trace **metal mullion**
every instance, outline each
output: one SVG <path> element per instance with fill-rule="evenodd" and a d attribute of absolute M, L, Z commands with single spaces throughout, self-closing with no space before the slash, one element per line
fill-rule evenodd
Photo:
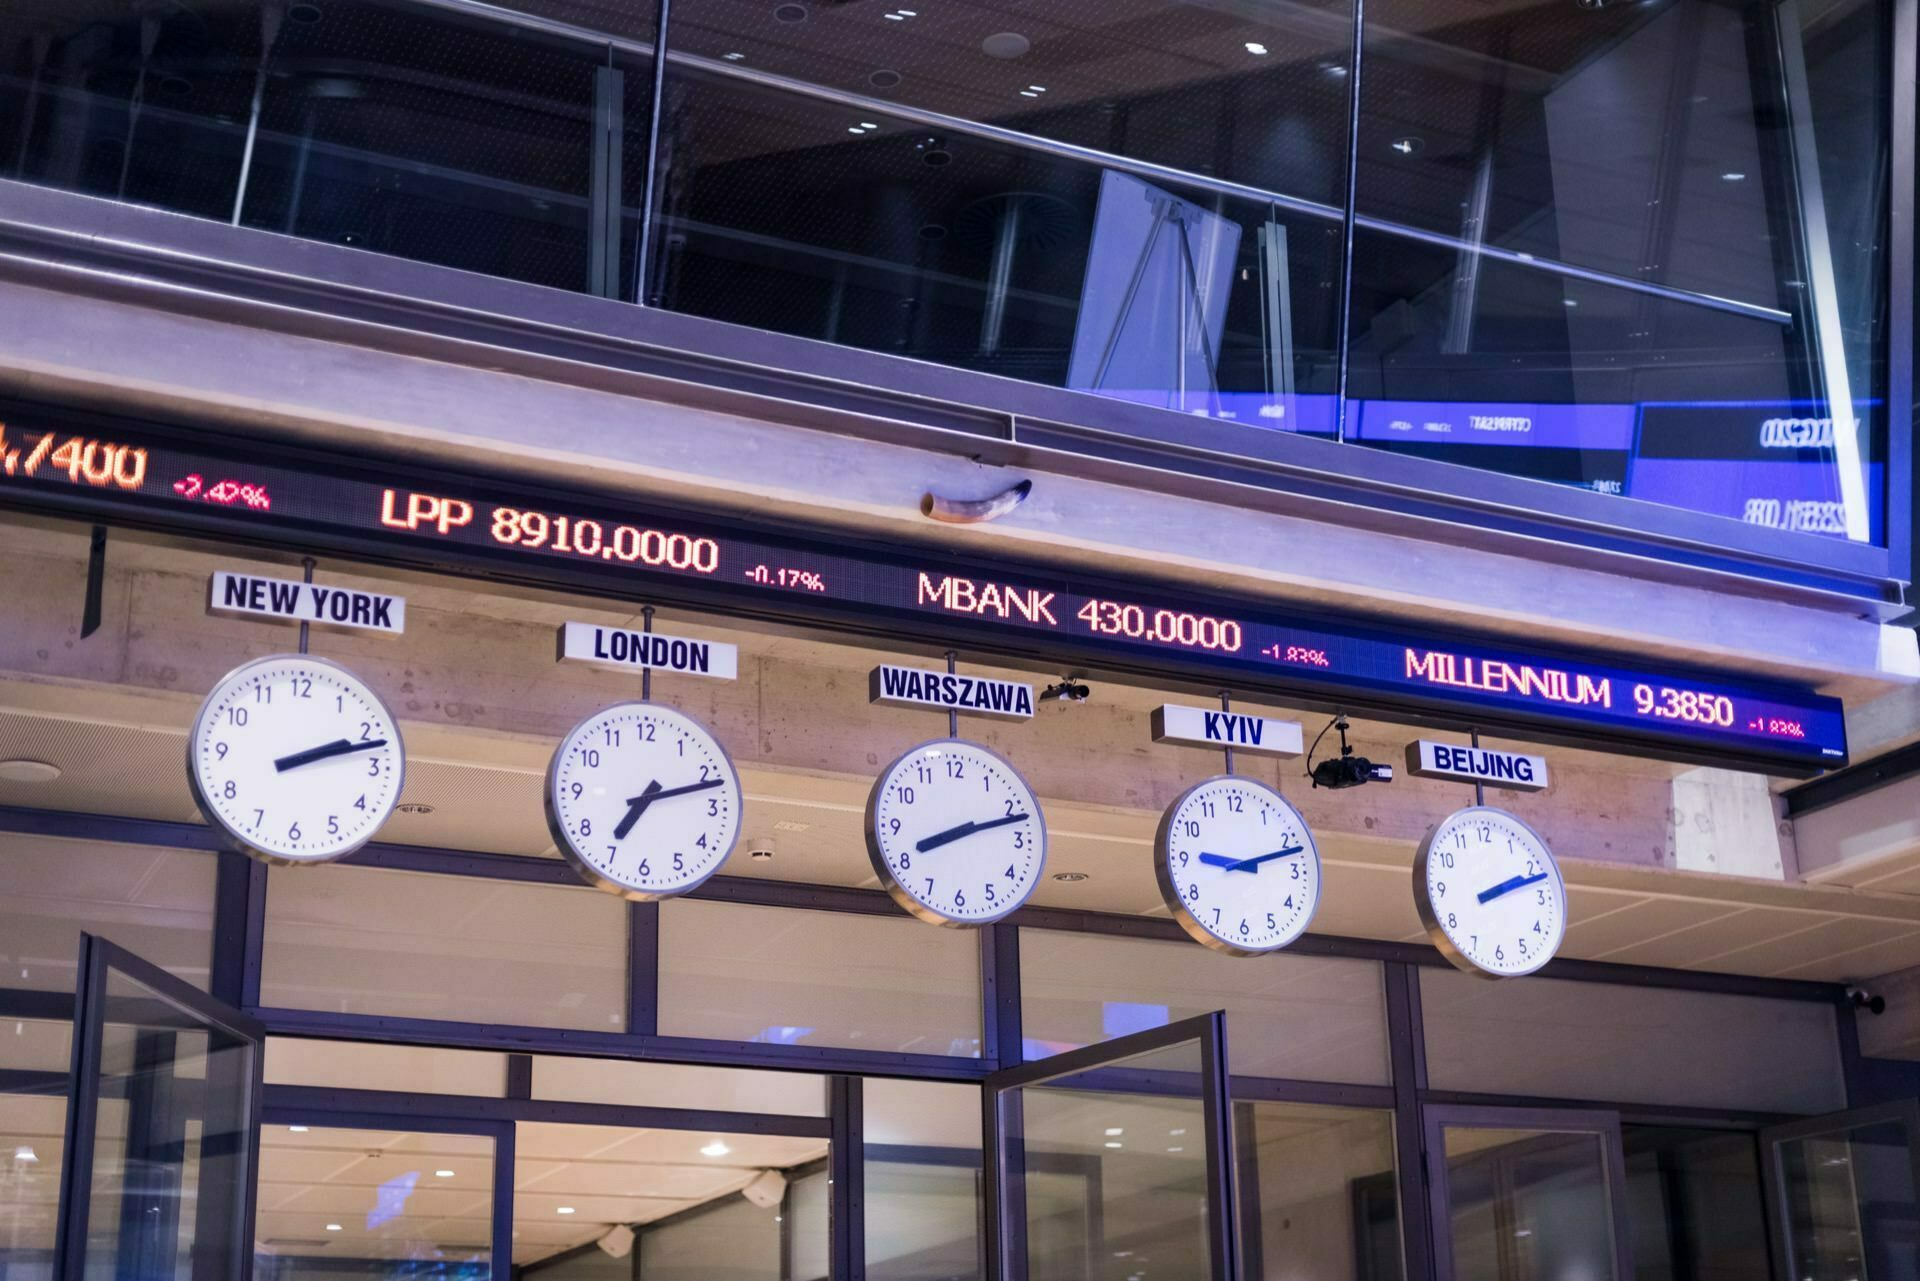
<path fill-rule="evenodd" d="M 1235 1160 L 1225 1016 L 1218 1012 L 1205 1016 L 1206 1030 L 1200 1041 L 1202 1064 L 1202 1117 L 1207 1129 L 1207 1213 L 1213 1281 L 1240 1281 L 1239 1246 L 1235 1225 L 1237 1207 L 1234 1195 Z"/>
<path fill-rule="evenodd" d="M 861 1077 L 840 1074 L 829 1082 L 830 1158 L 830 1275 L 834 1281 L 865 1281 L 864 1128 L 863 1085 Z"/>
<path fill-rule="evenodd" d="M 1024 1059 L 1018 928 L 1004 921 L 979 930 L 983 1035 L 982 1061 L 994 1070 L 1015 1066 Z"/>
<path fill-rule="evenodd" d="M 64 1136 L 65 1143 L 55 1249 L 55 1275 L 65 1278 L 84 1277 L 93 1176 L 104 1021 L 101 1015 L 106 994 L 107 971 L 100 959 L 101 940 L 83 932 L 80 944 L 74 1030 L 72 1035 L 71 1086 Z"/>
<path fill-rule="evenodd" d="M 637 222 L 633 302 L 650 307 L 646 287 L 656 202 L 660 185 L 661 156 L 660 149 L 662 119 L 665 113 L 665 71 L 667 60 L 665 53 L 669 36 L 670 0 L 656 0 L 656 36 L 654 48 L 649 51 L 651 76 L 646 167 Z"/>
<path fill-rule="evenodd" d="M 1436 1274 L 1433 1234 L 1445 1229 L 1428 1194 L 1424 1120 L 1421 1097 L 1427 1081 L 1418 973 L 1408 965 L 1387 964 L 1384 977 L 1393 1100 L 1396 1186 L 1405 1274 L 1409 1281 L 1425 1281 Z"/>
<path fill-rule="evenodd" d="M 493 1127 L 494 1151 L 494 1179 L 491 1209 L 491 1276 L 504 1280 L 512 1274 L 514 1205 L 517 1157 L 516 1149 L 517 1127 L 510 1121 Z"/>
<path fill-rule="evenodd" d="M 233 851 L 221 851 L 217 856 L 210 983 L 209 992 L 231 1006 L 248 1004 L 245 983 L 249 946 L 250 908 L 255 861 Z"/>
<path fill-rule="evenodd" d="M 1097 1043 L 995 1073 L 993 1078 L 996 1088 L 1007 1090 L 1024 1088 L 1094 1069 L 1114 1065 L 1117 1061 L 1204 1039 L 1217 1014 L 1207 1014 L 1172 1022 L 1160 1027 Z"/>
<path fill-rule="evenodd" d="M 629 1035 L 651 1037 L 658 1033 L 659 985 L 660 903 L 633 903 L 628 905 L 628 981 L 626 1030 Z"/>
<path fill-rule="evenodd" d="M 1019 1089 L 1000 1090 L 989 1083 L 982 1091 L 982 1246 L 985 1257 L 985 1281 L 1026 1281 L 1027 1249 L 1026 1196 L 1023 1103 Z"/>
<path fill-rule="evenodd" d="M 267 1087 L 269 1113 L 343 1117 L 358 1121 L 381 1116 L 390 1121 L 427 1117 L 470 1127 L 509 1122 L 529 1122 L 705 1132 L 715 1130 L 743 1134 L 832 1139 L 832 1123 L 829 1118 L 772 1113 L 754 1113 L 554 1100 L 542 1100 L 329 1087 L 277 1085 Z M 482 1133 L 482 1129 L 472 1128 L 460 1132 Z"/>

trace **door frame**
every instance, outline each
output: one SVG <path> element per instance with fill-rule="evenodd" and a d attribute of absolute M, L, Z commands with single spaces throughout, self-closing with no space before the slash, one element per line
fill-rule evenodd
<path fill-rule="evenodd" d="M 1196 1041 L 1201 1048 L 1200 1092 L 1207 1153 L 1208 1236 L 1212 1281 L 1240 1281 L 1230 1083 L 1224 1011 L 1216 1011 L 993 1072 L 983 1081 L 982 1100 L 986 1281 L 1027 1281 L 1024 1117 L 1018 1090 L 1115 1065 L 1129 1058 Z M 1144 1069 L 1123 1083 L 1087 1085 L 1087 1090 L 1109 1088 L 1118 1093 L 1167 1092 L 1175 1074 Z"/>
<path fill-rule="evenodd" d="M 1611 1110 L 1525 1106 L 1427 1104 L 1421 1108 L 1423 1173 L 1427 1184 L 1427 1212 L 1432 1229 L 1432 1266 L 1436 1281 L 1456 1281 L 1452 1234 L 1451 1202 L 1443 1132 L 1446 1127 L 1533 1130 L 1566 1133 L 1593 1133 L 1601 1142 L 1608 1215 L 1613 1243 L 1614 1281 L 1632 1281 L 1634 1274 L 1620 1113 Z"/>
<path fill-rule="evenodd" d="M 1776 1277 L 1790 1277 L 1788 1253 L 1789 1220 L 1785 1184 L 1779 1164 L 1779 1145 L 1805 1138 L 1890 1123 L 1903 1123 L 1907 1134 L 1912 1184 L 1916 1198 L 1920 1202 L 1920 1099 L 1908 1098 L 1890 1102 L 1807 1117 L 1762 1128 L 1756 1136 L 1759 1143 L 1770 1258 Z"/>
<path fill-rule="evenodd" d="M 262 1101 L 265 1028 L 258 1021 L 122 947 L 84 931 L 80 938 L 60 1199 L 55 1246 L 55 1276 L 70 1278 L 84 1277 L 89 1235 L 102 1060 L 110 973 L 117 971 L 153 992 L 190 1019 L 251 1047 L 243 1161 L 236 1177 L 239 1187 L 234 1222 L 223 1246 L 228 1258 L 225 1276 L 245 1276 L 251 1269 Z"/>

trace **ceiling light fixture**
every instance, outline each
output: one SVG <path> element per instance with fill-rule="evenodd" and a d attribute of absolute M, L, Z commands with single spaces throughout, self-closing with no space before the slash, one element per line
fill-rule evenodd
<path fill-rule="evenodd" d="M 1104 1146 L 1109 1149 L 1120 1149 L 1124 1146 L 1121 1142 L 1115 1141 L 1109 1141 L 1104 1144 Z"/>
<path fill-rule="evenodd" d="M 14 1160 L 19 1163 L 37 1163 L 39 1159 L 34 1149 L 29 1145 L 21 1145 L 15 1149 Z"/>
<path fill-rule="evenodd" d="M 451 1178 L 455 1177 L 455 1171 L 448 1169 L 435 1170 L 435 1177 L 440 1178 Z"/>
<path fill-rule="evenodd" d="M 1744 181 L 1747 175 L 1743 172 L 1737 171 L 1729 171 L 1721 174 L 1720 177 L 1722 181 L 1730 183 Z"/>
<path fill-rule="evenodd" d="M 1022 33 L 1014 32 L 1002 32 L 986 36 L 981 43 L 982 51 L 988 56 L 1003 60 L 1013 60 L 1023 56 L 1031 50 L 1031 40 Z"/>
<path fill-rule="evenodd" d="M 34 785 L 50 783 L 61 777 L 61 768 L 46 762 L 27 759 L 8 759 L 0 762 L 0 781 Z"/>
<path fill-rule="evenodd" d="M 1424 148 L 1423 139 L 1411 136 L 1406 136 L 1392 141 L 1390 145 L 1392 149 L 1404 156 L 1410 157 Z"/>
<path fill-rule="evenodd" d="M 1035 85 L 1029 85 L 1027 90 L 1037 93 L 1045 93 L 1047 90 L 1045 86 Z"/>
<path fill-rule="evenodd" d="M 1029 98 L 1038 98 L 1039 94 L 1029 90 L 1019 91 L 1021 96 Z"/>
<path fill-rule="evenodd" d="M 733 51 L 723 55 L 724 60 L 732 62 L 737 62 L 745 59 L 746 55 L 743 52 Z"/>
<path fill-rule="evenodd" d="M 1124 1132 L 1123 1127 L 1110 1127 L 1105 1130 L 1106 1137 L 1116 1137 L 1121 1136 Z"/>
<path fill-rule="evenodd" d="M 717 1139 L 700 1148 L 702 1155 L 712 1158 L 727 1156 L 731 1150 L 725 1142 Z"/>
<path fill-rule="evenodd" d="M 338 1232 L 343 1231 L 343 1225 L 336 1223 L 330 1223 L 325 1226 L 325 1230 L 329 1232 Z"/>
<path fill-rule="evenodd" d="M 288 1127 L 290 1133 L 305 1133 L 309 1131 L 309 1127 L 304 1125 L 292 1125 Z"/>
<path fill-rule="evenodd" d="M 1090 879 L 1090 875 L 1082 872 L 1061 872 L 1053 875 L 1052 879 L 1057 882 L 1070 884 L 1084 882 Z"/>
<path fill-rule="evenodd" d="M 1324 74 L 1335 77 L 1345 77 L 1348 73 L 1348 67 L 1343 64 L 1330 62 L 1320 64 L 1320 68 Z"/>
<path fill-rule="evenodd" d="M 1268 52 L 1267 47 L 1262 43 L 1253 41 L 1245 42 L 1244 47 L 1248 53 L 1257 56 L 1265 56 Z"/>
<path fill-rule="evenodd" d="M 557 1213 L 561 1215 L 571 1215 L 575 1213 L 575 1207 L 569 1206 L 561 1206 L 557 1208 Z"/>

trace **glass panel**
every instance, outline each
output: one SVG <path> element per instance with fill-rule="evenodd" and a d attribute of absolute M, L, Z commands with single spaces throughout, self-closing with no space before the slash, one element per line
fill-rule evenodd
<path fill-rule="evenodd" d="M 329 1277 L 396 1278 L 426 1275 L 480 1281 L 491 1276 L 494 1140 L 488 1136 L 295 1125 L 269 1125 L 262 1127 L 260 1183 L 256 1208 L 255 1281 L 308 1281 Z"/>
<path fill-rule="evenodd" d="M 1028 929 L 1020 932 L 1025 1058 L 1032 1060 L 1220 1009 L 1227 1012 L 1229 1065 L 1235 1075 L 1385 1084 L 1389 1078 L 1385 1004 L 1380 966 L 1368 961 L 1274 954 L 1253 964 L 1184 943 L 1124 939 L 1086 934 Z"/>
<path fill-rule="evenodd" d="M 361 1088 L 369 1081 L 378 1081 L 382 1090 L 489 1097 L 505 1095 L 507 1054 L 431 1047 L 271 1037 L 265 1043 L 264 1080 L 267 1085 Z"/>
<path fill-rule="evenodd" d="M 269 876 L 261 985 L 262 1006 L 500 1024 L 615 1030 L 625 1027 L 627 984 L 627 913 L 623 900 L 590 889 L 337 866 L 274 869 Z"/>
<path fill-rule="evenodd" d="M 1451 970 L 1427 967 L 1419 973 L 1430 1083 L 1434 1089 L 1808 1114 L 1842 1106 L 1844 1094 L 1833 1008 L 1820 1003 L 1537 978 L 1522 984 L 1492 984 Z M 1522 1056 L 1506 1052 L 1519 1037 L 1531 1050 Z M 1658 1073 L 1643 1070 L 1649 1062 L 1663 1065 Z"/>
<path fill-rule="evenodd" d="M 61 1174 L 64 1162 L 64 1127 L 67 1103 L 64 1075 L 57 1088 L 51 1083 L 41 1092 L 0 1092 L 0 1276 L 9 1281 L 43 1281 L 51 1276 L 56 1233 Z M 7 1057 L 4 1038 L 0 1038 L 0 1069 L 16 1067 Z"/>
<path fill-rule="evenodd" d="M 1352 17 L 1344 4 L 1271 3 L 1237 9 L 1181 0 L 1069 0 L 1018 9 L 966 2 L 927 10 L 860 5 L 765 6 L 733 0 L 685 0 L 672 8 L 672 46 L 681 52 L 1044 137 L 1258 186 L 1300 199 L 1340 204 L 1343 184 Z"/>
<path fill-rule="evenodd" d="M 1274 206 L 1155 183 L 1013 145 L 927 129 L 901 119 L 676 68 L 669 73 L 668 152 L 649 296 L 663 306 L 736 323 L 1274 428 L 1331 433 L 1339 231 L 1337 220 L 1284 213 Z"/>
<path fill-rule="evenodd" d="M 1780 1141 L 1775 1147 L 1781 1182 L 1789 1266 L 1793 1276 L 1811 1281 L 1911 1281 L 1920 1275 L 1920 1203 L 1915 1198 L 1913 1138 L 1900 1120 L 1836 1129 L 1825 1134 Z"/>
<path fill-rule="evenodd" d="M 537 1056 L 533 1060 L 533 1098 L 624 1105 L 643 1099 L 650 1106 L 817 1117 L 827 1116 L 827 1077 L 803 1073 L 708 1067 L 631 1061 Z"/>
<path fill-rule="evenodd" d="M 788 1264 L 782 1281 L 826 1281 L 831 1270 L 829 1231 L 831 1181 L 825 1168 L 821 1166 L 792 1180 L 787 1193 L 786 1213 L 793 1216 L 789 1224 Z"/>
<path fill-rule="evenodd" d="M 1370 4 L 1359 140 L 1358 210 L 1375 227 L 1354 245 L 1352 392 L 1348 434 L 1361 443 L 1698 510 L 1771 527 L 1882 541 L 1887 423 L 1881 400 L 1878 254 L 1885 217 L 1888 98 L 1885 8 L 1859 0 L 1829 6 L 1741 8 L 1697 1 L 1651 5 L 1490 5 L 1470 23 L 1420 0 Z M 1615 288 L 1538 266 L 1555 261 L 1682 293 L 1695 301 Z M 1704 304 L 1720 298 L 1772 313 L 1761 319 Z M 1427 241 L 1383 233 L 1397 224 L 1422 229 Z M 1523 262 L 1479 254 L 1482 244 Z"/>
<path fill-rule="evenodd" d="M 1605 1281 L 1616 1276 L 1613 1226 L 1607 1190 L 1603 1139 L 1601 1134 L 1446 1126 L 1443 1131 L 1454 1275 L 1463 1278 L 1498 1278 L 1502 1281 L 1560 1281 L 1564 1278 Z"/>
<path fill-rule="evenodd" d="M 6 834 L 0 842 L 0 986 L 72 993 L 77 985 L 76 960 L 83 931 L 103 937 L 141 955 L 182 980 L 204 989 L 209 981 L 217 858 L 204 852 Z M 14 1029 L 0 1022 L 0 1037 Z"/>
<path fill-rule="evenodd" d="M 870 1281 L 971 1281 L 984 1273 L 981 1239 L 981 1092 L 978 1086 L 869 1078 L 863 1082 L 862 1114 L 865 1144 L 866 1269 Z"/>
<path fill-rule="evenodd" d="M 1082 1277 L 1108 1281 L 1193 1281 L 1211 1276 L 1211 1255 L 1208 1238 L 1206 1120 L 1199 1041 L 1120 1060 L 1092 1071 L 1019 1090 L 1024 1148 L 1028 1270 L 1033 1277 Z M 1128 1082 L 1151 1078 L 1153 1093 L 1128 1092 Z M 1085 1088 L 1096 1083 L 1113 1091 Z"/>
<path fill-rule="evenodd" d="M 736 1042 L 840 1046 L 876 1051 L 978 1057 L 981 1049 L 978 937 L 966 931 L 931 931 L 908 919 L 676 900 L 660 905 L 660 1033 Z"/>
<path fill-rule="evenodd" d="M 647 137 L 651 74 L 643 56 L 608 70 L 605 46 L 440 8 L 353 0 L 318 3 L 230 5 L 215 13 L 116 3 L 79 13 L 50 2 L 9 7 L 0 20 L 0 103 L 10 127 L 0 131 L 0 172 L 41 183 L 559 288 L 602 292 L 591 280 L 597 79 L 624 105 L 623 136 Z M 552 16 L 590 19 L 603 8 L 558 0 L 529 0 L 513 6 Z M 651 35 L 653 4 L 622 5 L 622 20 Z"/>
<path fill-rule="evenodd" d="M 101 1049 L 83 1275 L 90 1280 L 165 1275 L 209 1281 L 231 1275 L 248 1180 L 256 1046 L 207 1027 L 199 1017 L 124 974 L 109 969 L 105 989 Z"/>
<path fill-rule="evenodd" d="M 1758 1146 L 1752 1133 L 1624 1125 L 1626 1184 L 1636 1281 L 1739 1281 L 1768 1277 L 1770 1269 Z"/>
<path fill-rule="evenodd" d="M 610 1261 L 620 1260 L 619 1276 L 633 1277 L 635 1237 L 647 1277 L 656 1281 L 656 1272 L 692 1276 L 703 1266 L 722 1276 L 781 1281 L 782 1233 L 815 1230 L 824 1242 L 826 1201 L 800 1195 L 801 1183 L 818 1175 L 823 1188 L 826 1140 L 784 1136 L 521 1122 L 516 1129 L 514 1259 L 517 1275 L 550 1281 L 615 1275 Z"/>
<path fill-rule="evenodd" d="M 1234 1103 L 1244 1277 L 1254 1278 L 1354 1279 L 1358 1281 L 1398 1281 L 1403 1275 L 1392 1117 L 1389 1113 L 1263 1101 Z"/>

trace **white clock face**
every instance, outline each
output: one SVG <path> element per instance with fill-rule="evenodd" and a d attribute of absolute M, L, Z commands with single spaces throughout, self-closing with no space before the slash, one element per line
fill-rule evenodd
<path fill-rule="evenodd" d="M 712 875 L 730 854 L 739 835 L 743 800 L 737 773 L 725 750 L 705 728 L 681 712 L 654 702 L 629 702 L 605 708 L 578 724 L 556 748 L 548 774 L 545 802 L 550 830 L 560 851 L 591 885 L 646 902 L 688 892 Z"/>
<path fill-rule="evenodd" d="M 1031 788 L 1011 764 L 989 749 L 963 740 L 949 739 L 923 744 L 900 757 L 876 781 L 867 806 L 867 844 L 875 872 L 900 907 L 929 923 L 960 926 L 988 924 L 1019 908 L 1037 886 L 1045 863 L 1046 835 L 1043 815 Z"/>
<path fill-rule="evenodd" d="M 370 840 L 392 811 L 404 782 L 404 749 L 396 722 L 382 700 L 354 674 L 335 664 L 308 655 L 287 654 L 250 661 L 226 675 L 207 696 L 193 726 L 188 745 L 188 771 L 194 799 L 209 821 L 237 849 L 268 861 L 298 864 L 327 862 L 349 855 Z"/>
<path fill-rule="evenodd" d="M 1249 778 L 1227 775 L 1206 780 L 1183 793 L 1163 815 L 1156 843 L 1156 871 L 1166 905 L 1190 936 L 1210 947 L 1239 956 L 1257 955 L 1287 946 L 1306 930 L 1316 911 L 1322 882 L 1320 862 L 1313 835 L 1293 805 L 1271 788 Z"/>
<path fill-rule="evenodd" d="M 1479 806 L 1459 810 L 1439 823 L 1421 844 L 1414 869 L 1416 903 L 1431 940 L 1459 969 L 1492 977 L 1516 977 L 1542 968 L 1558 950 L 1566 928 L 1566 893 L 1560 870 L 1544 841 L 1525 823 L 1498 808 Z"/>

